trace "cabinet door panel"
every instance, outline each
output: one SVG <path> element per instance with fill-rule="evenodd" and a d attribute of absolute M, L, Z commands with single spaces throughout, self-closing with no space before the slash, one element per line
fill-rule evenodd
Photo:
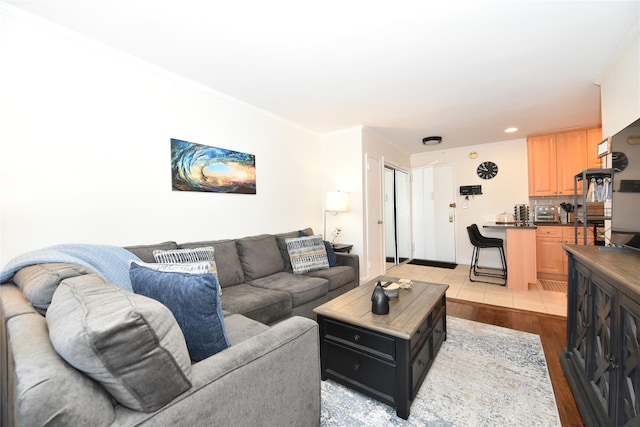
<path fill-rule="evenodd" d="M 575 361 L 582 372 L 586 372 L 586 363 L 588 351 L 588 341 L 589 331 L 591 330 L 589 304 L 589 294 L 588 290 L 589 282 L 589 272 L 578 265 L 576 265 L 574 281 L 576 299 L 575 312 L 575 323 L 570 346 L 574 349 Z"/>
<path fill-rule="evenodd" d="M 574 195 L 574 177 L 588 166 L 587 153 L 586 130 L 576 130 L 578 131 L 564 132 L 556 135 L 556 141 L 558 177 L 558 189 L 559 195 Z M 579 182 L 578 194 L 582 194 L 582 184 Z"/>
<path fill-rule="evenodd" d="M 536 269 L 538 273 L 546 273 L 559 275 L 568 273 L 565 264 L 566 254 L 562 247 L 562 227 L 541 226 L 536 229 Z"/>
<path fill-rule="evenodd" d="M 550 196 L 557 195 L 557 179 L 556 156 L 556 141 L 554 135 L 543 135 L 528 138 L 528 160 L 529 182 L 529 196 Z"/>
<path fill-rule="evenodd" d="M 612 419 L 615 401 L 613 400 L 615 387 L 617 382 L 614 376 L 617 363 L 613 346 L 613 336 L 612 327 L 614 320 L 614 305 L 612 288 L 602 280 L 592 276 L 593 313 L 593 345 L 591 349 L 591 354 L 589 370 L 589 379 L 596 397 L 600 405 L 597 408 L 607 423 Z"/>
<path fill-rule="evenodd" d="M 621 334 L 621 343 L 622 349 L 620 371 L 621 376 L 620 381 L 621 386 L 620 389 L 621 396 L 617 399 L 621 406 L 618 410 L 618 416 L 617 425 L 638 425 L 640 422 L 640 335 L 638 329 L 640 325 L 640 305 L 622 296 L 621 298 L 620 313 L 621 325 L 622 329 Z"/>
<path fill-rule="evenodd" d="M 588 168 L 593 169 L 599 169 L 603 167 L 601 160 L 597 155 L 597 146 L 602 140 L 602 130 L 601 126 L 596 128 L 591 128 L 587 129 L 587 150 Z"/>

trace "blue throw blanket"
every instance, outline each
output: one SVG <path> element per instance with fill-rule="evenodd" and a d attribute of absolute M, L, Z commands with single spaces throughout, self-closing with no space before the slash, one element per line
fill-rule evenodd
<path fill-rule="evenodd" d="M 80 244 L 63 244 L 37 250 L 20 255 L 11 260 L 0 273 L 0 284 L 11 279 L 16 272 L 25 267 L 32 265 L 46 263 L 67 263 L 80 265 L 94 271 L 108 281 L 121 288 L 132 291 L 132 287 L 129 275 L 129 264 L 130 260 L 141 261 L 137 256 L 123 248 L 115 246 Z"/>

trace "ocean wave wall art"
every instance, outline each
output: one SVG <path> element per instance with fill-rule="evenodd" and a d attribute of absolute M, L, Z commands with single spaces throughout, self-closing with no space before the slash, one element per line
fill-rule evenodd
<path fill-rule="evenodd" d="M 190 142 L 171 138 L 171 157 L 172 187 L 174 191 L 190 191 L 224 193 L 256 194 L 256 180 L 255 155 Z"/>

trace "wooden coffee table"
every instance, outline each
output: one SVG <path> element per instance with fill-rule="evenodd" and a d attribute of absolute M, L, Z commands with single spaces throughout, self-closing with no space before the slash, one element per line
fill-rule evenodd
<path fill-rule="evenodd" d="M 411 404 L 446 337 L 446 291 L 449 285 L 413 281 L 411 290 L 400 289 L 399 298 L 390 300 L 390 312 L 386 315 L 377 315 L 372 313 L 371 295 L 377 282 L 398 281 L 395 277 L 381 276 L 342 295 L 314 309 L 319 324 L 321 357 L 321 380 L 329 378 L 396 408 L 397 416 L 408 419 Z"/>

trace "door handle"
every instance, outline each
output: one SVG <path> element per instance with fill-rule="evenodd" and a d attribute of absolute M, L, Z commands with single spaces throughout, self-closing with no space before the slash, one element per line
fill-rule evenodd
<path fill-rule="evenodd" d="M 452 203 L 451 204 L 450 202 L 449 207 L 454 208 L 456 208 L 456 203 L 454 202 Z"/>
<path fill-rule="evenodd" d="M 377 223 L 378 224 L 380 225 L 384 223 L 383 222 L 382 220 L 378 220 Z"/>

